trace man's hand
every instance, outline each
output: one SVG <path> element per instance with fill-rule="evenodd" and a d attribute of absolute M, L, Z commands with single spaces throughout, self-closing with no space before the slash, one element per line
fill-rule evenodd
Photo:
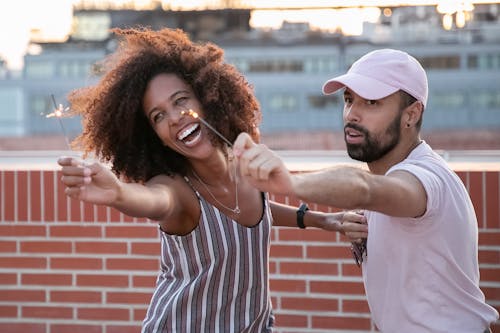
<path fill-rule="evenodd" d="M 279 156 L 263 144 L 256 144 L 247 133 L 241 133 L 237 138 L 233 146 L 233 152 L 239 160 L 240 173 L 244 177 L 255 187 L 262 191 L 277 194 L 293 195 L 292 176 Z"/>

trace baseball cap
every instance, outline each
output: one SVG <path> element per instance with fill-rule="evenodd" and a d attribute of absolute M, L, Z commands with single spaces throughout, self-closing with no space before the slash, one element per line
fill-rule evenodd
<path fill-rule="evenodd" d="M 427 77 L 425 71 L 421 65 L 414 57 L 403 51 L 391 49 L 380 49 L 368 53 L 355 61 L 346 74 L 328 80 L 323 86 L 323 94 L 331 94 L 344 87 L 348 87 L 357 94 L 365 99 L 372 100 L 380 99 L 388 96 L 400 90 L 404 91 L 423 103 L 425 108 L 428 97 L 428 86 Z"/>

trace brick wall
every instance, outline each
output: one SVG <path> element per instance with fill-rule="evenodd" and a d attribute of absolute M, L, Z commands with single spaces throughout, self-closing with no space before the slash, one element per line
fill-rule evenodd
<path fill-rule="evenodd" d="M 85 204 L 67 199 L 64 195 L 57 170 L 30 170 L 22 171 L 0 170 L 0 332 L 59 333 L 116 333 L 138 332 L 153 289 L 159 265 L 159 241 L 157 225 L 149 221 L 131 218 L 112 209 Z M 365 296 L 359 268 L 354 264 L 346 240 L 337 234 L 311 229 L 303 230 L 274 227 L 272 235 L 271 262 L 271 282 L 272 298 L 277 316 L 278 332 L 374 332 Z M 458 173 L 470 191 L 478 215 L 480 252 L 481 286 L 489 304 L 500 309 L 500 171 L 471 171 Z M 295 204 L 298 202 L 285 197 L 275 197 L 277 201 Z M 316 209 L 328 211 L 329 207 L 312 207 Z M 494 332 L 500 333 L 500 323 L 494 328 Z"/>

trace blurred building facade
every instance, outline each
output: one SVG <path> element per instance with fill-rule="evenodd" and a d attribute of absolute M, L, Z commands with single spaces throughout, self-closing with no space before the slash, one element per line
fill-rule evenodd
<path fill-rule="evenodd" d="M 284 23 L 280 30 L 257 30 L 250 27 L 251 9 L 187 11 L 173 11 L 160 9 L 135 11 L 130 10 L 74 8 L 74 29 L 66 43 L 33 43 L 31 49 L 39 49 L 25 56 L 25 65 L 21 77 L 13 77 L 4 69 L 0 71 L 0 136 L 27 136 L 57 133 L 60 129 L 56 121 L 44 118 L 43 114 L 53 111 L 52 94 L 59 103 L 65 104 L 67 94 L 70 90 L 90 84 L 98 79 L 98 62 L 115 49 L 116 41 L 108 30 L 114 27 L 146 26 L 155 29 L 166 27 L 183 29 L 195 40 L 214 42 L 224 49 L 227 61 L 238 67 L 253 85 L 263 112 L 262 135 L 298 132 L 342 131 L 341 109 L 343 102 L 341 94 L 324 97 L 321 92 L 322 84 L 329 78 L 346 71 L 355 60 L 370 50 L 387 47 L 405 50 L 420 60 L 428 72 L 430 92 L 423 128 L 426 132 L 467 129 L 500 131 L 500 4 L 476 5 L 471 21 L 461 29 L 443 30 L 440 15 L 433 6 L 390 8 L 391 15 L 381 15 L 378 23 L 365 23 L 363 36 L 350 37 L 337 33 L 311 30 L 307 23 Z M 80 119 L 64 119 L 68 132 L 75 133 L 80 131 Z"/>

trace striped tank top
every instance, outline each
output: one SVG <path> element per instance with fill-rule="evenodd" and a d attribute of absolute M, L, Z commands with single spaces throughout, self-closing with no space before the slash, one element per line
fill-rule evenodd
<path fill-rule="evenodd" d="M 238 333 L 271 333 L 274 322 L 269 291 L 269 278 L 268 261 L 272 220 L 267 196 L 263 193 L 264 209 L 261 221 L 253 227 L 244 227 L 228 217 L 204 199 L 198 192 L 194 190 L 200 202 L 201 214 L 198 226 L 186 236 L 169 235 L 161 231 L 161 271 L 145 318 L 143 322 L 142 333 L 172 332 L 201 333 L 217 332 Z"/>

